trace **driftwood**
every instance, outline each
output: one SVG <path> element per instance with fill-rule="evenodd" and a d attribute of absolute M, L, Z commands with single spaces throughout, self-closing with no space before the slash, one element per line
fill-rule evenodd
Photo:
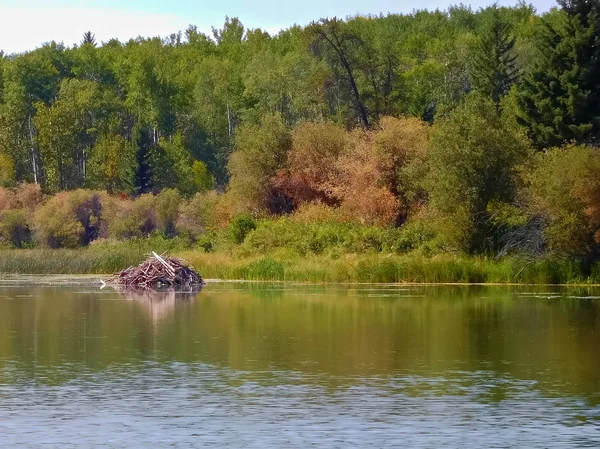
<path fill-rule="evenodd" d="M 124 270 L 108 281 L 109 284 L 121 287 L 141 289 L 153 289 L 157 290 L 168 289 L 199 290 L 204 283 L 200 275 L 194 270 L 186 266 L 183 260 L 177 258 L 160 256 L 156 252 L 152 252 L 152 256 L 144 262 L 136 267 L 130 267 Z"/>

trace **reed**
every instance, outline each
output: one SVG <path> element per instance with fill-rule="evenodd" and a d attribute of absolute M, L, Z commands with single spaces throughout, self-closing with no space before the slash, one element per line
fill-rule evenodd
<path fill-rule="evenodd" d="M 10 249 L 0 250 L 0 273 L 24 274 L 111 274 L 141 262 L 153 249 L 160 253 L 168 251 L 170 255 L 180 257 L 200 272 L 205 279 L 227 279 L 293 281 L 320 283 L 324 282 L 409 283 L 516 283 L 539 284 L 600 284 L 600 265 L 596 264 L 586 271 L 577 261 L 541 259 L 535 261 L 516 258 L 493 259 L 482 257 L 447 255 L 428 257 L 412 255 L 360 254 L 323 254 L 301 255 L 288 251 L 277 251 L 264 255 L 230 252 L 205 253 L 180 246 L 161 247 L 157 242 L 129 241 L 121 243 L 106 243 L 81 249 Z"/>

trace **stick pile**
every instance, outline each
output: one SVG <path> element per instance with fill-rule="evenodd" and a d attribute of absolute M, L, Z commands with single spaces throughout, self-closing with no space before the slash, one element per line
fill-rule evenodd
<path fill-rule="evenodd" d="M 170 257 L 161 257 L 156 252 L 152 252 L 152 256 L 144 262 L 136 267 L 130 267 L 122 271 L 111 280 L 110 283 L 127 287 L 162 289 L 172 287 L 201 287 L 204 283 L 200 275 L 192 269 L 186 266 L 181 259 Z"/>

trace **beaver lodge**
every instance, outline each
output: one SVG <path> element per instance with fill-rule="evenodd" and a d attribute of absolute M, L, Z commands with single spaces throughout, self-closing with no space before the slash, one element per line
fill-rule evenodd
<path fill-rule="evenodd" d="M 164 290 L 165 289 L 182 289 L 187 290 L 191 289 L 198 290 L 205 284 L 200 275 L 200 274 L 191 268 L 186 266 L 183 260 L 177 258 L 160 256 L 156 252 L 152 252 L 152 255 L 145 261 L 136 267 L 130 267 L 122 271 L 109 281 L 110 284 L 127 288 Z"/>

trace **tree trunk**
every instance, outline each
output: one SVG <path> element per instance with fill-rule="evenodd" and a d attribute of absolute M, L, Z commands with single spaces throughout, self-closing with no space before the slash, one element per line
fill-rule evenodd
<path fill-rule="evenodd" d="M 34 182 L 37 186 L 38 183 L 37 170 L 36 156 L 34 140 L 33 131 L 31 112 L 28 117 L 28 122 L 30 142 L 30 152 Z"/>

